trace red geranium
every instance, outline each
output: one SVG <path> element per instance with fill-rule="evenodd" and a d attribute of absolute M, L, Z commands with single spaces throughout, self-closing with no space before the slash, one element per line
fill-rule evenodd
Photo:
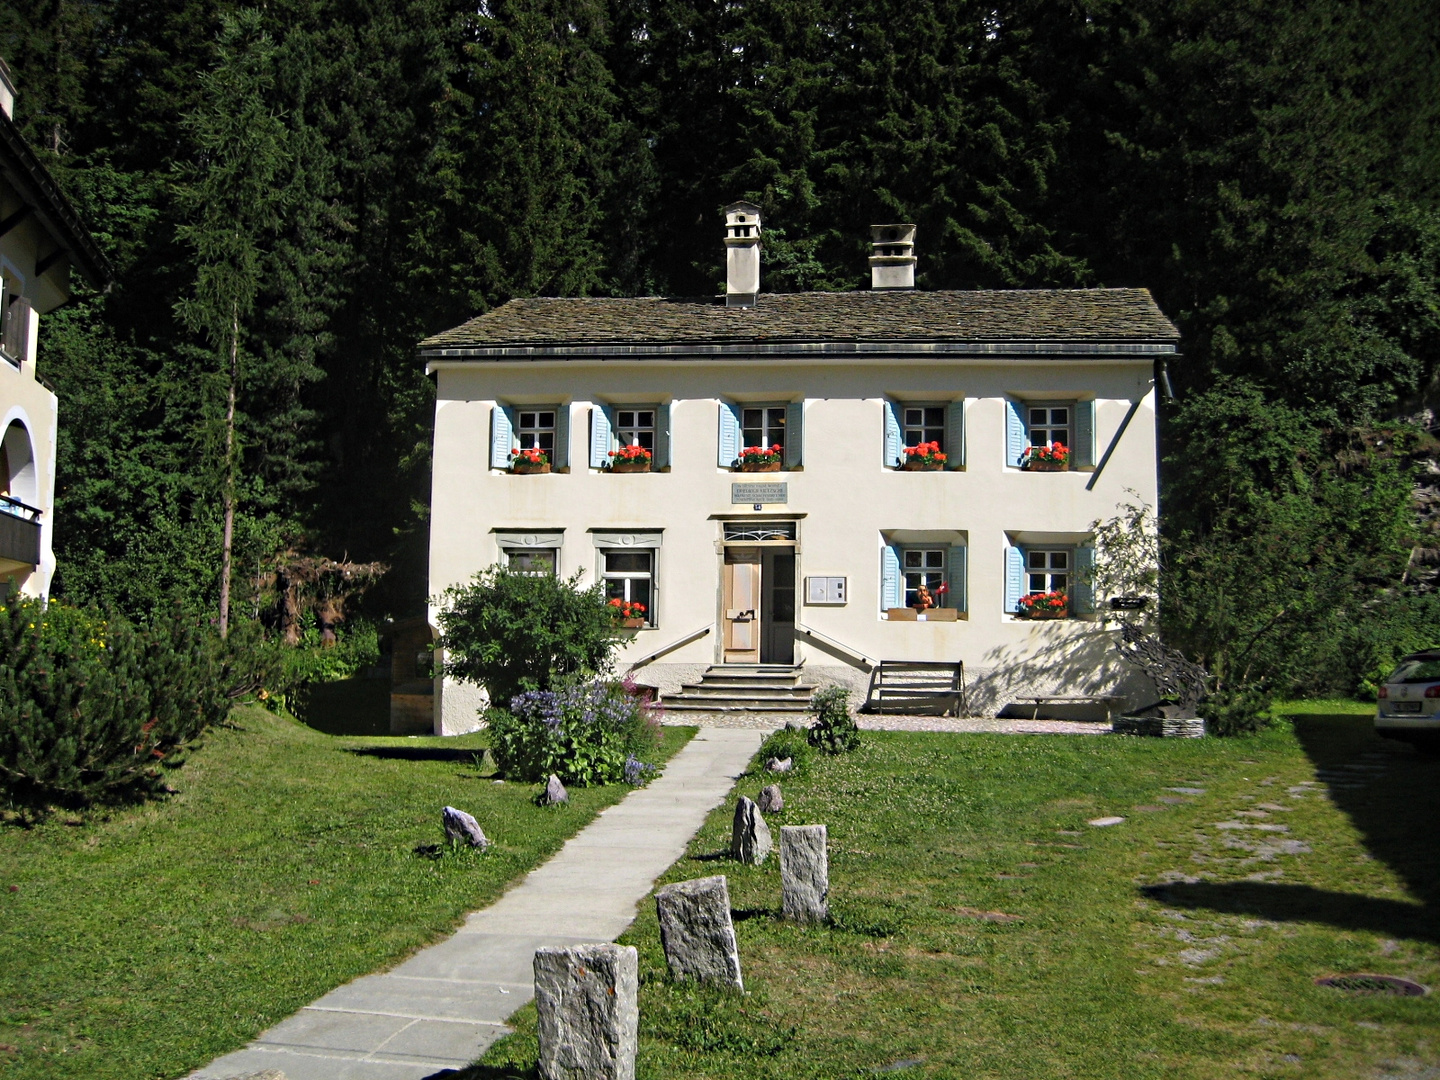
<path fill-rule="evenodd" d="M 773 444 L 768 447 L 745 447 L 740 452 L 737 464 L 764 464 L 781 463 L 783 448 L 780 444 Z"/>
<path fill-rule="evenodd" d="M 652 459 L 652 452 L 648 449 L 638 445 L 629 445 L 618 450 L 610 451 L 608 455 L 614 462 L 648 461 Z"/>
<path fill-rule="evenodd" d="M 1068 596 L 1064 591 L 1033 592 L 1020 598 L 1017 607 L 1017 615 L 1028 616 L 1064 613 L 1068 608 Z"/>
<path fill-rule="evenodd" d="M 544 465 L 549 464 L 550 460 L 546 451 L 540 448 L 528 448 L 524 449 L 511 449 L 511 469 L 518 465 Z"/>
<path fill-rule="evenodd" d="M 1035 446 L 1028 446 L 1022 461 L 1022 467 L 1028 466 L 1033 462 L 1049 462 L 1059 464 L 1068 462 L 1071 452 L 1063 443 L 1053 442 L 1047 445 Z"/>
<path fill-rule="evenodd" d="M 907 462 L 927 464 L 944 463 L 947 459 L 947 455 L 941 451 L 939 441 L 924 442 L 912 447 L 904 447 L 903 452 Z"/>

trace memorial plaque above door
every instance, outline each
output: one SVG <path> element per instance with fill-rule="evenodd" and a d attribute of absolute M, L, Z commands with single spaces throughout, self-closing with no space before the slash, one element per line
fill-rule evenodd
<path fill-rule="evenodd" d="M 732 504 L 788 504 L 788 484 L 784 482 L 769 482 L 767 483 L 732 483 Z"/>

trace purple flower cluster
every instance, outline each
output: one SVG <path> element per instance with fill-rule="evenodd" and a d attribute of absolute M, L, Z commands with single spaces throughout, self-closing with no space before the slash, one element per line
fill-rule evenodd
<path fill-rule="evenodd" d="M 530 723 L 542 723 L 552 731 L 557 731 L 566 723 L 586 726 L 597 725 L 607 730 L 618 730 L 633 722 L 636 714 L 636 703 L 614 687 L 600 682 L 570 686 L 554 691 L 529 691 L 516 696 L 511 701 L 511 712 L 518 718 Z"/>
<path fill-rule="evenodd" d="M 628 755 L 624 768 L 624 778 L 626 783 L 635 786 L 643 786 L 651 774 L 656 771 L 655 766 L 642 762 L 633 753 Z"/>

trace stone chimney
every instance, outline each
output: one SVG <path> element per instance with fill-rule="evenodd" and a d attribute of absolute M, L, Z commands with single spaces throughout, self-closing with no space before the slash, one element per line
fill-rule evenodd
<path fill-rule="evenodd" d="M 912 224 L 871 225 L 872 251 L 869 261 L 872 275 L 872 290 L 914 289 L 916 257 L 914 253 L 916 225 Z"/>
<path fill-rule="evenodd" d="M 726 307 L 751 307 L 755 305 L 760 283 L 761 220 L 759 207 L 741 200 L 728 206 L 724 210 L 726 221 L 725 239 L 727 276 L 726 291 Z"/>
<path fill-rule="evenodd" d="M 0 57 L 0 110 L 8 117 L 13 118 L 13 105 L 15 94 L 15 88 L 10 71 L 4 60 Z"/>

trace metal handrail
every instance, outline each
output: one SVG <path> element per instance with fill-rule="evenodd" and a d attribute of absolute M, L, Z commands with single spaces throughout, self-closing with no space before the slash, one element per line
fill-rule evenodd
<path fill-rule="evenodd" d="M 642 657 L 631 664 L 627 670 L 633 671 L 669 652 L 704 636 L 710 633 L 714 626 L 708 624 Z"/>
<path fill-rule="evenodd" d="M 38 521 L 43 511 L 39 508 L 31 506 L 8 495 L 0 494 L 0 504 L 8 504 L 8 506 L 0 505 L 0 513 L 5 513 L 31 521 Z M 11 508 L 15 508 L 27 513 L 25 514 L 17 514 Z"/>
<path fill-rule="evenodd" d="M 872 671 L 879 666 L 879 661 L 874 659 L 835 640 L 805 625 L 796 623 L 793 629 L 794 636 L 803 640 L 809 638 L 835 649 L 852 658 L 860 660 L 865 668 Z"/>

